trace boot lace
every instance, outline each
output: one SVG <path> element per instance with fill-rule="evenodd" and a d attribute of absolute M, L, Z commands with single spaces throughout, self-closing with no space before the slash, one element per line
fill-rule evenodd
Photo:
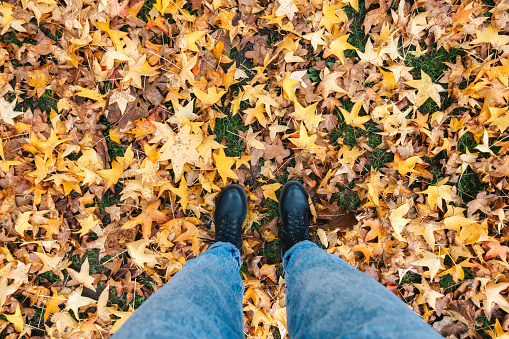
<path fill-rule="evenodd" d="M 216 225 L 216 230 L 219 230 L 216 236 L 216 240 L 212 239 L 208 239 L 200 238 L 207 244 L 213 244 L 219 241 L 225 242 L 236 243 L 238 235 L 236 231 L 237 227 L 236 225 L 238 221 L 236 218 L 231 218 L 227 216 L 222 216 L 219 221 L 218 225 Z"/>
<path fill-rule="evenodd" d="M 308 225 L 309 227 L 309 213 L 305 212 L 289 212 L 287 215 L 288 231 L 284 231 L 291 240 L 293 242 L 298 242 L 302 240 L 308 240 L 311 238 L 309 232 Z"/>

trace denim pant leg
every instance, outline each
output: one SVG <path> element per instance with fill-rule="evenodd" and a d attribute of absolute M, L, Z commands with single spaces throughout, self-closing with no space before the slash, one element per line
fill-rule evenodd
<path fill-rule="evenodd" d="M 222 242 L 217 242 L 196 258 L 188 261 L 178 273 L 166 284 L 143 303 L 114 335 L 115 339 L 136 338 L 134 339 L 149 338 L 244 338 L 243 327 L 242 299 L 244 287 L 239 271 L 241 265 L 240 254 L 237 248 L 233 244 Z"/>
<path fill-rule="evenodd" d="M 326 252 L 310 241 L 302 241 L 292 247 L 284 256 L 284 266 L 286 273 L 287 323 L 291 339 L 310 338 L 432 338 L 443 338 L 402 301 L 385 287 L 364 273 L 354 268 L 339 258 Z"/>

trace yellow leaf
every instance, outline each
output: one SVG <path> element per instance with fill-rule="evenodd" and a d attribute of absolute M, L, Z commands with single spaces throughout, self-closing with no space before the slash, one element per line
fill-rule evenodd
<path fill-rule="evenodd" d="M 350 49 L 354 49 L 354 50 L 358 49 L 347 42 L 348 39 L 350 34 L 348 34 L 333 40 L 324 54 L 324 58 L 330 55 L 335 55 L 338 57 L 342 64 L 345 64 L 345 60 L 344 51 Z"/>
<path fill-rule="evenodd" d="M 396 237 L 398 240 L 402 240 L 402 238 L 401 234 L 404 228 L 410 221 L 411 220 L 403 217 L 403 216 L 407 214 L 410 208 L 409 204 L 405 203 L 395 209 L 392 209 L 390 213 L 389 219 L 394 230 Z"/>
<path fill-rule="evenodd" d="M 440 100 L 440 93 L 445 91 L 441 85 L 435 84 L 429 76 L 425 72 L 421 70 L 421 80 L 413 80 L 405 82 L 405 84 L 418 89 L 417 94 L 417 106 L 420 106 L 425 103 L 428 98 L 430 98 L 439 106 L 441 105 Z"/>
<path fill-rule="evenodd" d="M 75 94 L 75 95 L 87 98 L 98 101 L 100 103 L 104 106 L 106 102 L 103 97 L 99 92 L 86 88 L 84 88 L 80 86 L 76 86 L 76 88 L 80 90 L 80 91 Z"/>
<path fill-rule="evenodd" d="M 371 120 L 371 116 L 369 115 L 361 117 L 358 116 L 360 109 L 362 106 L 363 100 L 359 100 L 361 101 L 356 102 L 352 108 L 352 112 L 349 112 L 344 109 L 340 107 L 340 110 L 344 117 L 345 121 L 345 123 L 349 125 L 354 127 L 358 127 L 364 130 L 366 128 L 362 125 L 367 121 Z"/>
<path fill-rule="evenodd" d="M 275 191 L 279 189 L 282 185 L 278 183 L 272 183 L 274 184 L 270 184 L 264 185 L 261 187 L 263 191 L 263 194 L 266 199 L 270 199 L 269 198 L 277 202 L 278 202 L 278 200 L 275 194 Z"/>
<path fill-rule="evenodd" d="M 315 114 L 318 101 L 314 104 L 304 107 L 295 99 L 294 102 L 295 107 L 295 111 L 292 115 L 296 120 L 302 121 L 306 125 L 307 129 L 311 131 L 316 129 L 319 123 L 324 120 L 322 117 Z"/>
<path fill-rule="evenodd" d="M 420 293 L 416 300 L 417 304 L 422 304 L 427 303 L 432 309 L 436 309 L 436 299 L 439 298 L 443 297 L 444 295 L 440 293 L 433 290 L 424 279 L 422 280 L 423 284 L 413 284 L 420 292 Z"/>
<path fill-rule="evenodd" d="M 188 33 L 184 35 L 183 39 L 185 40 L 187 44 L 187 48 L 191 51 L 196 52 L 201 52 L 196 44 L 196 40 L 197 41 L 207 33 L 204 31 L 193 31 L 192 33 Z"/>
<path fill-rule="evenodd" d="M 195 87 L 193 91 L 196 96 L 204 105 L 211 106 L 219 101 L 221 98 L 226 92 L 227 91 L 221 90 L 218 93 L 218 88 L 216 87 L 209 87 L 206 93 Z"/>
<path fill-rule="evenodd" d="M 299 138 L 289 138 L 290 141 L 299 148 L 311 148 L 316 147 L 315 140 L 316 142 L 317 137 L 316 133 L 309 136 L 308 136 L 306 128 L 302 123 L 300 127 Z"/>
<path fill-rule="evenodd" d="M 156 200 L 142 211 L 138 216 L 131 220 L 125 223 L 120 229 L 124 230 L 132 228 L 139 224 L 141 224 L 143 236 L 147 241 L 151 235 L 152 223 L 154 221 L 158 221 L 162 222 L 167 221 L 171 218 L 158 210 L 160 204 L 160 200 Z"/>
<path fill-rule="evenodd" d="M 122 160 L 119 162 L 114 160 L 112 163 L 112 169 L 104 170 L 100 170 L 96 172 L 103 178 L 108 180 L 106 187 L 106 189 L 110 188 L 111 187 L 117 183 L 123 171 L 123 159 L 119 159 Z"/>
<path fill-rule="evenodd" d="M 433 281 L 433 279 L 438 271 L 443 268 L 443 265 L 438 255 L 435 255 L 435 254 L 431 252 L 426 251 L 424 252 L 423 253 L 423 258 L 412 263 L 412 265 L 428 267 L 430 276 L 430 281 Z"/>
<path fill-rule="evenodd" d="M 97 225 L 99 224 L 100 220 L 94 220 L 93 214 L 91 214 L 85 219 L 77 219 L 81 227 L 82 228 L 78 231 L 75 232 L 79 234 L 82 236 L 86 234 L 90 231 Z"/>
<path fill-rule="evenodd" d="M 393 169 L 398 171 L 401 175 L 405 176 L 407 173 L 412 172 L 417 172 L 414 168 L 416 164 L 420 158 L 416 156 L 411 157 L 405 160 L 404 161 L 399 153 L 400 152 L 396 152 L 394 158 L 394 162 L 386 164 L 389 167 Z"/>
<path fill-rule="evenodd" d="M 452 192 L 452 186 L 445 184 L 443 180 L 436 185 L 432 185 L 428 186 L 426 190 L 421 192 L 428 195 L 428 203 L 432 209 L 438 201 L 441 202 L 442 199 L 446 201 L 452 201 L 456 195 Z"/>
<path fill-rule="evenodd" d="M 114 45 L 116 50 L 121 53 L 123 53 L 123 43 L 119 40 L 128 35 L 128 33 L 123 31 L 115 30 L 110 29 L 110 21 L 108 17 L 106 22 L 97 22 L 97 27 L 107 33 L 110 37 Z"/>
<path fill-rule="evenodd" d="M 287 100 L 292 101 L 296 100 L 295 92 L 294 91 L 293 87 L 299 84 L 301 82 L 290 78 L 290 72 L 286 72 L 282 83 L 283 95 Z"/>
<path fill-rule="evenodd" d="M 157 262 L 158 255 L 154 254 L 154 252 L 150 250 L 147 250 L 147 243 L 144 238 L 140 240 L 128 243 L 126 245 L 128 252 L 132 259 L 135 264 L 141 268 L 143 268 L 146 263 L 150 267 L 154 267 Z M 147 254 L 146 251 L 150 251 Z"/>
<path fill-rule="evenodd" d="M 14 314 L 3 314 L 8 321 L 14 324 L 14 328 L 16 332 L 20 333 L 23 329 L 23 323 L 24 323 L 20 308 L 19 303 L 17 303 L 16 310 Z"/>
<path fill-rule="evenodd" d="M 215 164 L 219 174 L 223 180 L 223 184 L 226 185 L 228 177 L 237 180 L 238 178 L 234 171 L 230 168 L 235 164 L 236 158 L 227 157 L 224 152 L 223 148 L 221 148 L 218 154 L 214 153 L 213 156 Z"/>

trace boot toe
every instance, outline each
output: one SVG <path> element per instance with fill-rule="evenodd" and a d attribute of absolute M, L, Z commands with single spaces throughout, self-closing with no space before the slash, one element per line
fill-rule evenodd
<path fill-rule="evenodd" d="M 280 205 L 282 210 L 300 210 L 308 208 L 308 193 L 300 182 L 292 181 L 287 183 L 283 189 L 280 198 Z"/>
<path fill-rule="evenodd" d="M 247 213 L 247 197 L 243 187 L 239 185 L 229 185 L 223 190 L 218 199 L 216 203 L 216 216 L 225 215 L 233 218 L 237 218 L 243 220 Z"/>

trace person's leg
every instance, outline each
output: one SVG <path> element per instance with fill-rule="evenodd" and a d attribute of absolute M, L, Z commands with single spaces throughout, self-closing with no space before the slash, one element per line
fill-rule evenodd
<path fill-rule="evenodd" d="M 285 254 L 283 263 L 286 275 L 287 321 L 289 334 L 292 339 L 311 338 L 442 338 L 439 334 L 402 301 L 385 287 L 367 275 L 351 266 L 339 258 L 326 252 L 310 241 L 305 240 L 293 245 Z"/>
<path fill-rule="evenodd" d="M 165 285 L 144 302 L 115 334 L 113 338 L 215 338 L 244 338 L 243 329 L 242 298 L 244 287 L 239 272 L 241 264 L 240 253 L 237 247 L 230 243 L 224 242 L 217 242 L 205 252 L 194 259 L 188 261 L 178 273 Z"/>

